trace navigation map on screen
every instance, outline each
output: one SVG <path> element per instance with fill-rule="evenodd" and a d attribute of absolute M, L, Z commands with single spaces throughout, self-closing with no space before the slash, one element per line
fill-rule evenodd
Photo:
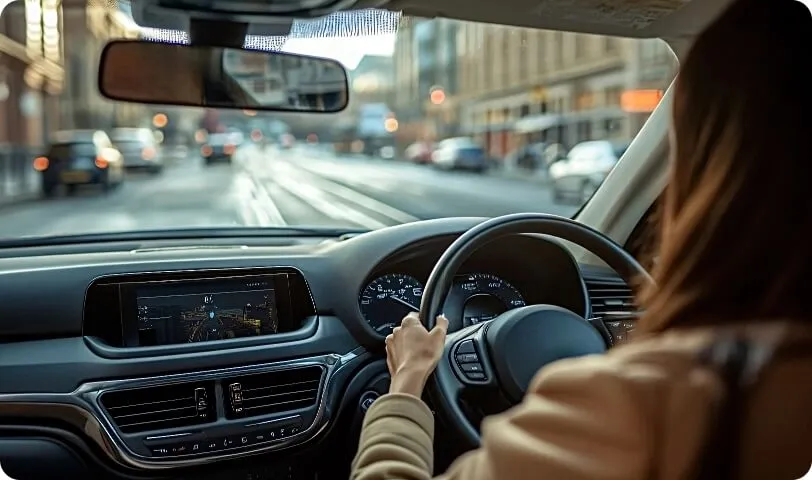
<path fill-rule="evenodd" d="M 190 293 L 188 285 L 176 288 L 166 287 L 159 290 L 152 288 L 137 294 L 139 346 L 199 342 L 272 334 L 278 332 L 278 319 L 275 302 L 274 289 L 266 282 L 257 282 L 252 284 L 230 284 L 210 285 L 207 290 Z"/>

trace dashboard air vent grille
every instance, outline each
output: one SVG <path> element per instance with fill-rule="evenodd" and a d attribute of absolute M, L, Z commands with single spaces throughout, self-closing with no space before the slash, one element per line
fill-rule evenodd
<path fill-rule="evenodd" d="M 591 277 L 585 278 L 586 285 L 592 310 L 592 317 L 597 317 L 601 318 L 610 317 L 623 317 L 636 316 L 638 311 L 631 288 L 621 278 L 615 278 L 602 276 L 600 277 Z"/>
<path fill-rule="evenodd" d="M 135 433 L 196 425 L 214 421 L 216 416 L 214 382 L 200 382 L 158 386 L 106 392 L 101 395 L 100 402 L 116 426 L 124 433 Z"/>
<path fill-rule="evenodd" d="M 286 412 L 314 407 L 317 403 L 323 368 L 316 366 L 312 366 L 244 376 L 232 378 L 223 383 L 224 393 L 228 399 L 226 413 L 229 418 L 251 417 Z"/>

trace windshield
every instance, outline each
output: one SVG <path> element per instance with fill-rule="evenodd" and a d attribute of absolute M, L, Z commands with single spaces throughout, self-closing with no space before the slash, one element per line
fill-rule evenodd
<path fill-rule="evenodd" d="M 101 7 L 38 6 L 38 2 L 15 2 L 2 11 L 0 29 L 27 54 L 4 67 L 0 92 L 7 108 L 5 121 L 0 122 L 0 199 L 3 203 L 0 238 L 211 227 L 325 227 L 375 229 L 415 220 L 456 216 L 489 216 L 532 211 L 572 216 L 607 176 L 613 163 L 638 133 L 674 77 L 677 63 L 668 46 L 660 40 L 625 39 L 447 20 L 400 17 L 396 34 L 374 32 L 368 36 L 279 39 L 265 43 L 287 51 L 337 59 L 348 69 L 351 89 L 349 107 L 339 114 L 305 114 L 190 108 L 116 102 L 100 98 L 97 83 L 99 55 L 106 40 L 148 34 L 120 12 Z M 52 143 L 54 132 L 101 131 L 113 143 L 97 152 L 89 143 Z M 581 161 L 569 152 L 599 144 L 597 152 Z M 41 29 L 26 29 L 26 16 L 42 16 Z M 254 87 L 275 92 L 280 85 L 265 84 Z M 292 99 L 302 92 L 283 92 Z M 133 143 L 150 144 L 140 150 Z"/>

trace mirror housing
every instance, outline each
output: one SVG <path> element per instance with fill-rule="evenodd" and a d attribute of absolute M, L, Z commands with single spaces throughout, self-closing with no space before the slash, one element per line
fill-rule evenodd
<path fill-rule="evenodd" d="M 99 89 L 104 96 L 111 99 L 141 103 L 264 111 L 333 113 L 342 111 L 347 106 L 349 94 L 347 73 L 343 66 L 335 60 L 289 53 L 133 40 L 122 40 L 109 43 L 102 52 L 99 71 Z"/>

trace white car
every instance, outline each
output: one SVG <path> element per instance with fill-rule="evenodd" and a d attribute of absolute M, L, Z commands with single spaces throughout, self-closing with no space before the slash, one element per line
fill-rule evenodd
<path fill-rule="evenodd" d="M 589 141 L 578 144 L 570 150 L 566 157 L 550 165 L 549 171 L 554 201 L 558 203 L 567 200 L 572 200 L 580 205 L 586 202 L 592 195 L 625 152 L 630 142 L 594 141 Z"/>

